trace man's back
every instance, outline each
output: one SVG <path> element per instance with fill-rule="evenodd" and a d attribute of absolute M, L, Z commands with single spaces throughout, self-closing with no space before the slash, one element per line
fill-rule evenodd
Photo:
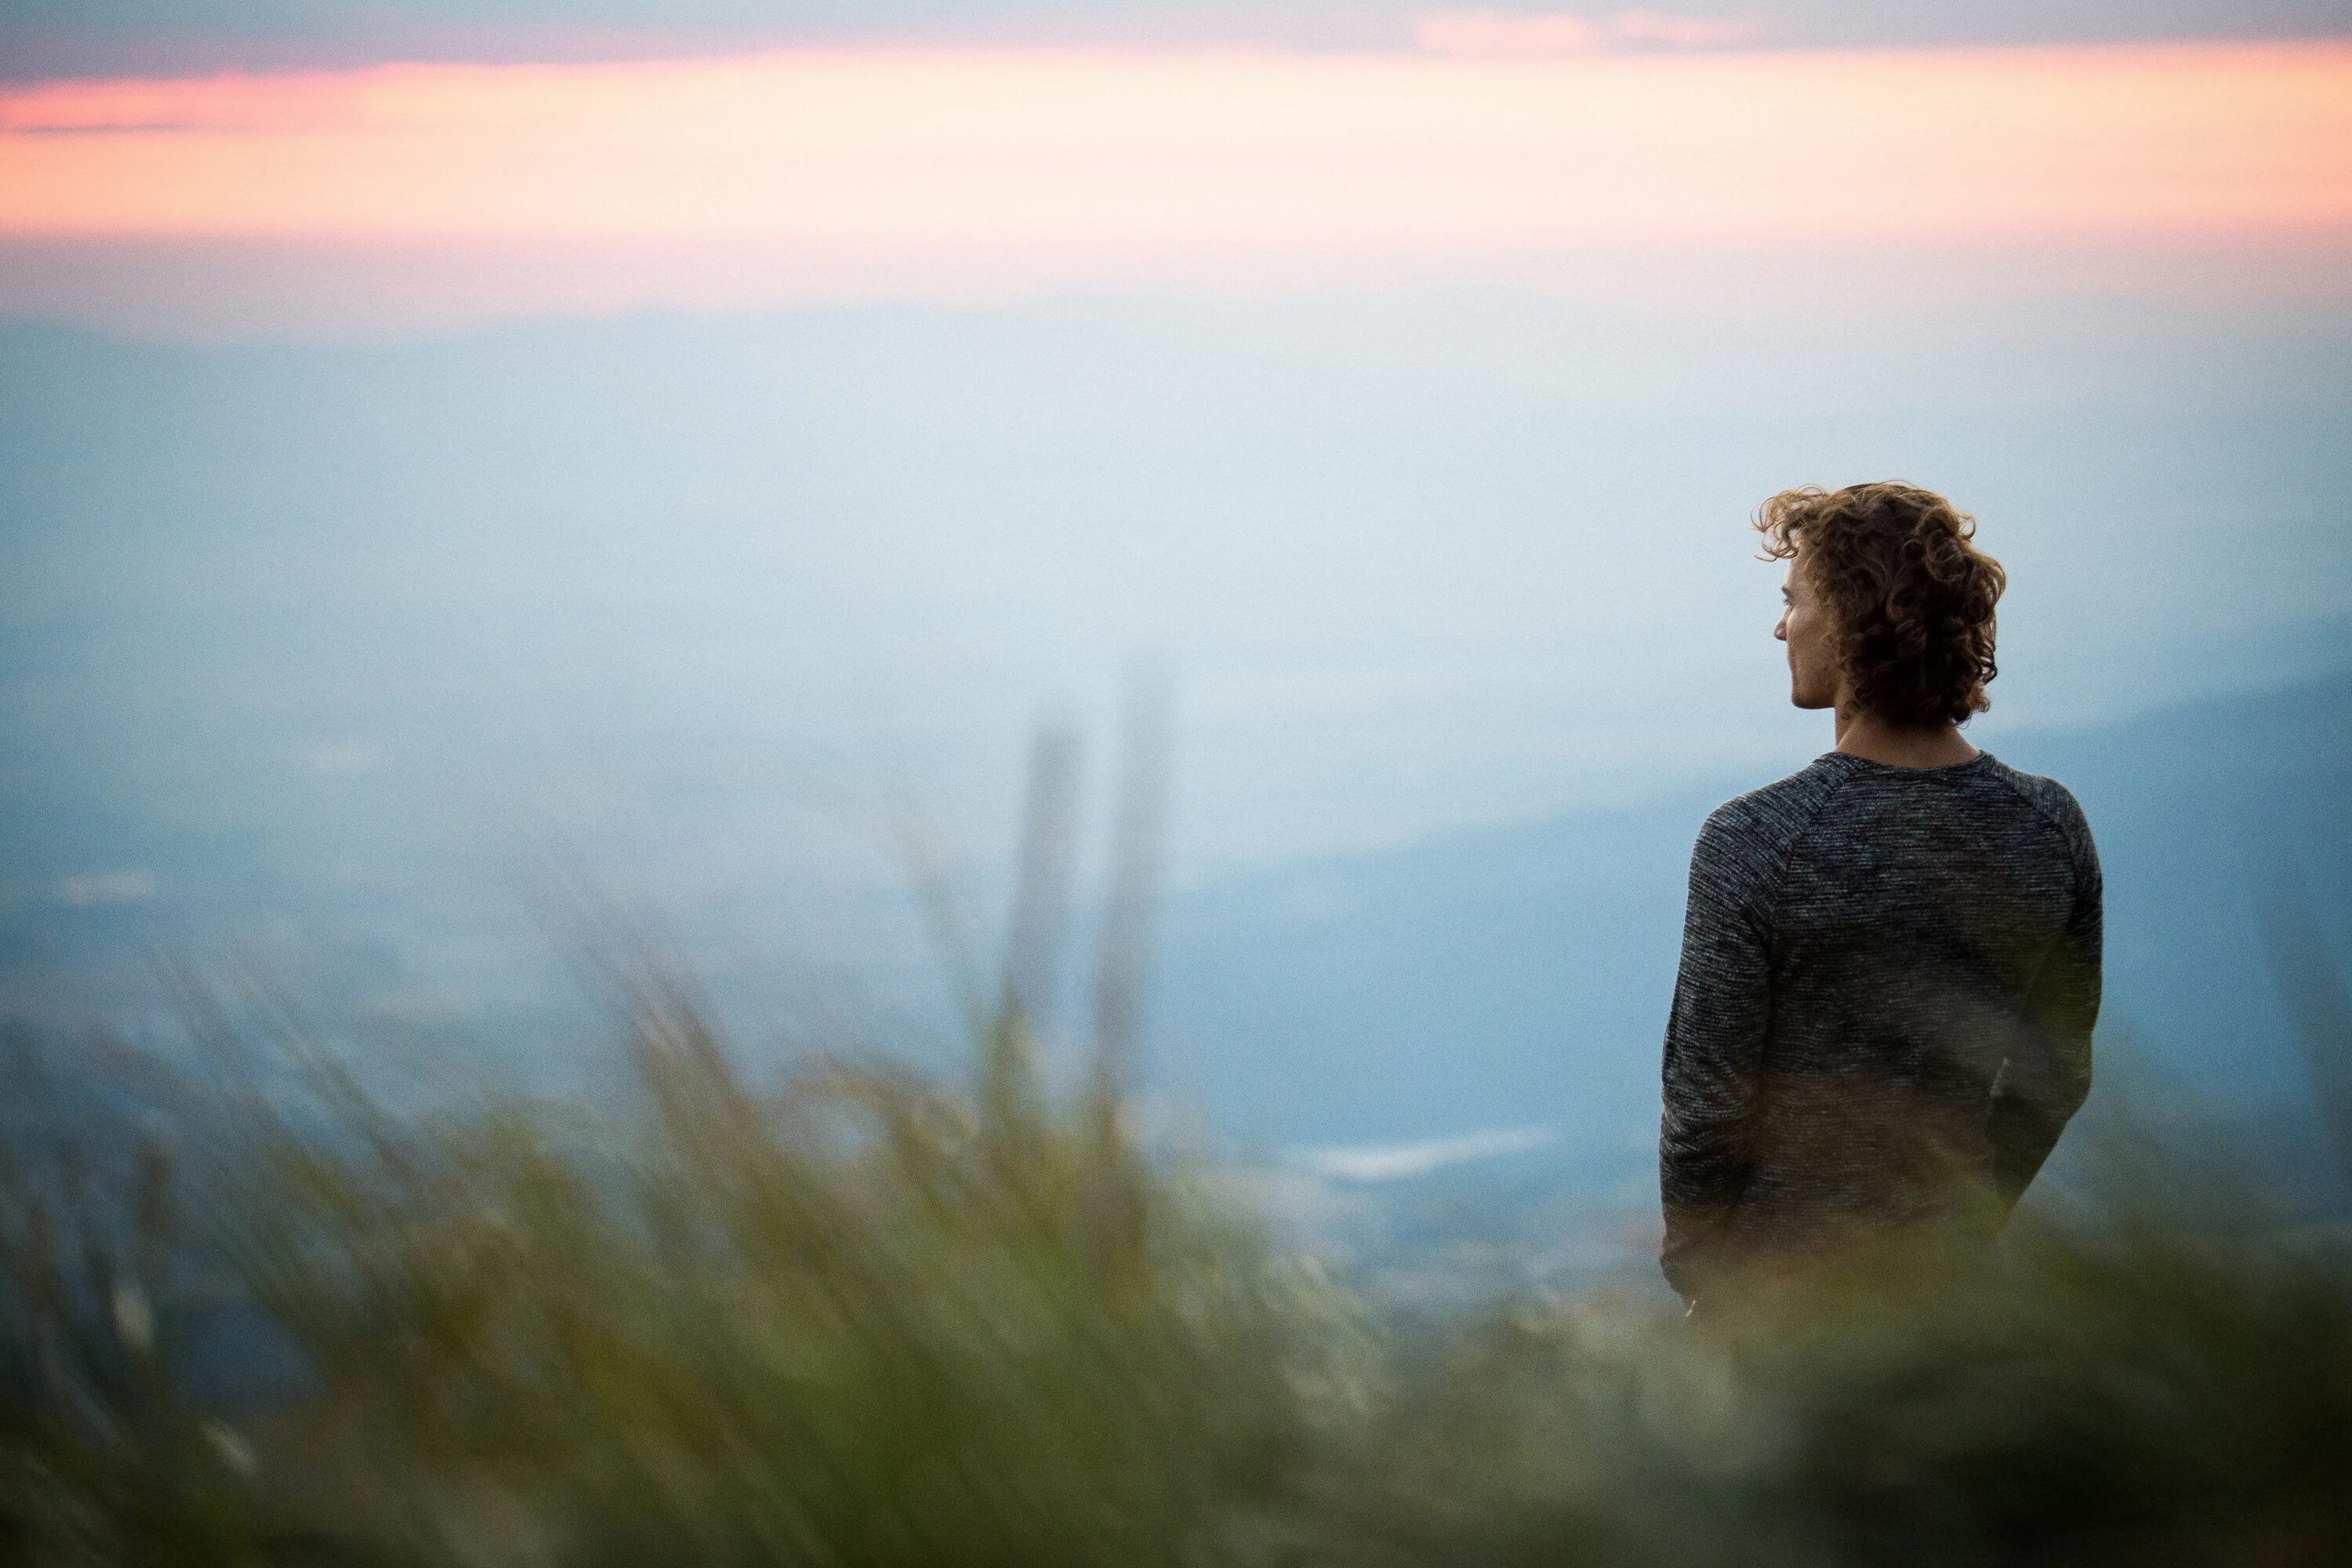
<path fill-rule="evenodd" d="M 1683 961 L 1666 1039 L 1661 1158 L 1668 1277 L 1686 1297 L 1712 1262 L 1811 1251 L 1855 1233 L 1948 1223 L 1988 1232 L 2001 1222 L 2087 1090 L 2098 985 L 2102 882 L 2090 832 L 2072 795 L 2053 781 L 2021 773 L 1987 753 L 1948 767 L 1904 768 L 1839 752 L 1713 813 L 1694 852 Z"/>

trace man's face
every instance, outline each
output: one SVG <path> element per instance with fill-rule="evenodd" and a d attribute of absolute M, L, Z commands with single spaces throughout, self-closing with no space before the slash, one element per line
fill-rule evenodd
<path fill-rule="evenodd" d="M 1828 610 L 1812 586 L 1801 552 L 1790 560 L 1783 590 L 1784 608 L 1773 635 L 1786 645 L 1790 673 L 1792 703 L 1800 709 L 1815 710 L 1835 708 L 1842 693 L 1842 679 L 1836 657 L 1834 631 Z"/>

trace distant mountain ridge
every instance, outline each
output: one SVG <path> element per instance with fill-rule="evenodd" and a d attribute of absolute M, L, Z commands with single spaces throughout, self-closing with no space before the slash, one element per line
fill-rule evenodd
<path fill-rule="evenodd" d="M 1767 780 L 1755 778 L 1679 791 L 1647 805 L 1465 835 L 1216 883 L 1179 897 L 1170 907 L 1158 1011 L 1160 1078 L 1247 1143 L 1292 1146 L 1462 1136 L 1486 1129 L 1549 1122 L 1589 1146 L 1612 1148 L 1654 1132 L 1658 1044 L 1678 952 L 1685 863 L 1697 824 L 1718 801 Z M 2297 1108 L 2308 1085 L 2274 986 L 2263 931 L 2266 899 L 2307 900 L 2342 963 L 2352 921 L 2352 669 L 2283 689 L 2193 704 L 2092 730 L 1977 737 L 2011 764 L 2059 778 L 2076 793 L 2095 826 L 2107 885 L 2107 986 L 2100 1049 L 2106 1074 L 2148 1067 L 2214 1106 Z"/>

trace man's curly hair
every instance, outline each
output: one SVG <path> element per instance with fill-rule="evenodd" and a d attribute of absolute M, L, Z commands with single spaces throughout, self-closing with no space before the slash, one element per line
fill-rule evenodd
<path fill-rule="evenodd" d="M 1766 560 L 1795 558 L 1828 606 L 1837 628 L 1837 652 L 1854 703 L 1897 726 L 1926 726 L 1962 722 L 1990 705 L 1986 687 L 1995 677 L 1995 606 L 2006 584 L 2000 563 L 1974 547 L 1975 521 L 1938 494 L 1898 482 L 1875 482 L 1828 491 L 1815 486 L 1785 490 L 1764 501 L 1756 517 Z"/>

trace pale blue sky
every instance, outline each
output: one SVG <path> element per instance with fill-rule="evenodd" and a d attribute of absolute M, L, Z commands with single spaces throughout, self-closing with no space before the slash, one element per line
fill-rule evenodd
<path fill-rule="evenodd" d="M 1787 709 L 1772 622 L 1778 570 L 1752 560 L 1745 517 L 1775 487 L 1895 476 L 1949 489 L 2014 573 L 1988 732 L 2088 721 L 2303 673 L 2352 616 L 2343 539 L 2352 334 L 2327 305 L 2189 309 L 2094 298 L 1626 310 L 1496 289 L 1299 300 L 1066 299 L 1018 306 L 545 321 L 387 344 L 146 347 L 47 327 L 9 330 L 4 498 L 9 742 L 17 786 L 57 801 L 92 792 L 232 826 L 260 800 L 338 799 L 363 773 L 468 814 L 594 831 L 680 814 L 713 779 L 823 791 L 895 758 L 973 807 L 972 832 L 994 834 L 1030 718 L 1058 707 L 1101 725 L 1137 657 L 1162 658 L 1177 679 L 1182 734 L 1180 863 L 1188 873 L 1548 813 L 1732 772 L 1791 766 L 1828 744 L 1822 720 Z"/>

